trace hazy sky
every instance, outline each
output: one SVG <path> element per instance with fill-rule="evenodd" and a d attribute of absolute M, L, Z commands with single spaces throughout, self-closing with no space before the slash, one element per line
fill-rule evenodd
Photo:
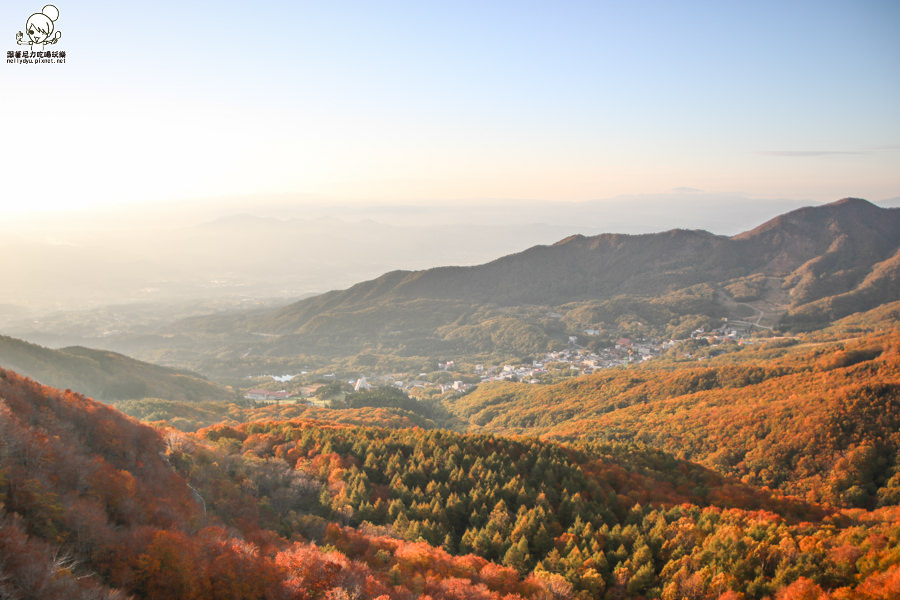
<path fill-rule="evenodd" d="M 825 202 L 851 195 L 877 201 L 900 195 L 900 2 L 893 0 L 710 2 L 591 1 L 373 1 L 215 2 L 58 0 L 60 41 L 51 50 L 66 50 L 66 64 L 0 64 L 0 175 L 0 213 L 71 208 L 98 204 L 260 194 L 367 201 L 434 202 L 483 198 L 576 201 L 634 194 L 658 194 L 681 188 Z M 19 50 L 14 36 L 44 1 L 6 0 L 0 6 L 0 50 Z"/>

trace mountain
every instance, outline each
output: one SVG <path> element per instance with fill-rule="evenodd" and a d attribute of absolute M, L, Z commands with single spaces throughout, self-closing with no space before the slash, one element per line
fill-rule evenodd
<path fill-rule="evenodd" d="M 72 347 L 55 350 L 5 336 L 0 336 L 0 365 L 32 378 L 44 384 L 74 390 L 104 402 L 114 402 L 152 397 L 185 402 L 198 402 L 233 399 L 233 394 L 221 387 L 193 373 L 162 367 L 133 359 L 117 353 L 80 347 Z"/>
<path fill-rule="evenodd" d="M 449 266 L 417 271 L 393 271 L 345 289 L 310 297 L 279 308 L 238 309 L 209 316 L 189 316 L 170 325 L 153 324 L 136 331 L 107 336 L 100 341 L 104 346 L 148 361 L 191 369 L 210 377 L 236 382 L 240 378 L 281 368 L 284 372 L 358 370 L 354 357 L 359 356 L 388 372 L 420 372 L 440 357 L 470 358 L 473 363 L 535 357 L 563 348 L 587 329 L 600 333 L 580 344 L 610 345 L 620 338 L 684 339 L 696 328 L 720 328 L 724 319 L 743 320 L 754 330 L 812 331 L 844 316 L 889 302 L 900 295 L 900 208 L 881 208 L 862 199 L 849 198 L 827 205 L 797 209 L 731 238 L 698 230 L 678 229 L 652 234 L 572 235 L 552 245 L 541 245 L 476 266 Z"/>
<path fill-rule="evenodd" d="M 363 348 L 406 355 L 472 352 L 475 347 L 489 347 L 515 353 L 539 352 L 564 341 L 566 330 L 578 332 L 576 319 L 565 313 L 580 308 L 607 313 L 613 325 L 620 314 L 633 313 L 656 328 L 659 335 L 669 335 L 665 327 L 693 315 L 715 318 L 738 315 L 737 304 L 755 301 L 754 310 L 765 311 L 775 326 L 811 329 L 851 313 L 868 309 L 895 298 L 900 284 L 900 208 L 881 208 L 864 200 L 848 198 L 828 205 L 803 208 L 781 215 L 750 231 L 728 238 L 703 231 L 678 229 L 655 234 L 634 235 L 606 234 L 589 237 L 574 235 L 549 246 L 539 246 L 477 266 L 390 272 L 376 279 L 300 301 L 279 310 L 258 313 L 238 322 L 231 316 L 186 320 L 178 329 L 220 334 L 231 331 L 263 333 L 273 338 L 254 345 L 254 352 L 269 355 L 344 355 Z M 557 307 L 565 322 L 554 325 L 534 316 L 521 316 L 532 306 Z"/>
<path fill-rule="evenodd" d="M 714 283 L 758 273 L 774 277 L 784 277 L 789 287 L 796 288 L 794 304 L 804 304 L 828 295 L 847 292 L 859 285 L 878 263 L 892 258 L 900 247 L 900 209 L 884 209 L 861 199 L 847 199 L 825 206 L 799 209 L 780 216 L 753 230 L 730 238 L 702 231 L 676 230 L 655 234 L 627 235 L 571 236 L 551 246 L 539 246 L 482 265 L 470 267 L 444 267 L 420 271 L 396 271 L 344 291 L 301 302 L 284 309 L 275 319 L 296 315 L 296 323 L 307 322 L 312 314 L 386 300 L 431 299 L 507 305 L 537 304 L 554 305 L 580 300 L 612 297 L 621 294 L 658 296 L 672 290 L 700 283 Z M 827 279 L 816 288 L 811 279 Z"/>

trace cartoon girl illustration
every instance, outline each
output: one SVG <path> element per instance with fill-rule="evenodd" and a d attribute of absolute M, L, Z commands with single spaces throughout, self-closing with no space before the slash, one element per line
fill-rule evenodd
<path fill-rule="evenodd" d="M 59 10 L 53 5 L 45 5 L 40 13 L 33 14 L 26 20 L 26 30 L 30 41 L 23 40 L 23 34 L 21 31 L 17 33 L 17 44 L 22 45 L 31 44 L 31 52 L 43 51 L 44 46 L 57 43 L 61 36 L 61 32 L 56 31 L 54 35 L 54 22 L 59 18 Z"/>

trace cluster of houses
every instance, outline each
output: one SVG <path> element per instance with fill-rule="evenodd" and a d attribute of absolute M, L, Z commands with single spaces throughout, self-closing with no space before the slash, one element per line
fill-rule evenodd
<path fill-rule="evenodd" d="M 614 347 L 593 351 L 578 347 L 572 342 L 569 349 L 546 353 L 542 360 L 533 362 L 531 366 L 517 366 L 507 365 L 480 370 L 484 375 L 481 382 L 504 380 L 514 380 L 532 383 L 537 383 L 540 376 L 548 372 L 546 366 L 552 364 L 556 367 L 568 365 L 573 374 L 588 374 L 604 369 L 650 359 L 666 349 L 667 344 L 659 344 L 646 340 L 634 341 L 627 338 L 621 338 Z"/>
<path fill-rule="evenodd" d="M 744 338 L 752 331 L 754 327 L 762 327 L 746 321 L 737 321 L 725 319 L 723 326 L 708 331 L 703 328 L 695 329 L 691 335 L 691 339 L 705 339 L 711 343 L 719 343 L 730 340 L 739 340 Z M 770 329 L 764 327 L 762 329 Z"/>
<path fill-rule="evenodd" d="M 549 365 L 556 371 L 568 364 L 571 375 L 589 374 L 600 370 L 648 360 L 666 351 L 679 342 L 675 341 L 660 342 L 655 340 L 619 338 L 614 346 L 594 351 L 580 346 L 578 336 L 570 336 L 568 349 L 548 353 L 531 364 L 486 366 L 476 365 L 471 375 L 479 378 L 479 383 L 494 381 L 517 381 L 537 384 L 543 375 L 547 374 Z M 434 383 L 421 379 L 401 380 L 389 375 L 373 376 L 371 382 L 365 376 L 348 381 L 355 391 L 369 390 L 375 386 L 390 385 L 409 393 L 417 388 L 437 391 L 463 393 L 479 384 L 459 380 L 447 383 Z M 722 327 L 708 331 L 699 328 L 693 332 L 691 338 L 704 338 L 713 343 L 744 338 L 754 324 L 738 321 L 726 322 Z M 246 392 L 244 397 L 249 400 L 271 403 L 291 399 L 309 398 L 314 395 L 318 385 L 302 387 L 293 393 L 285 390 L 273 391 L 262 389 L 253 389 Z M 458 371 L 454 359 L 438 362 L 439 369 L 449 372 Z M 586 337 L 599 334 L 598 330 L 585 329 L 583 333 Z M 276 379 L 283 382 L 290 379 Z"/>

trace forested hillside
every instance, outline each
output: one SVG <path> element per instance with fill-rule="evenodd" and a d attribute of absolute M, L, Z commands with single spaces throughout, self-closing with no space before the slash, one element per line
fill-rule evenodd
<path fill-rule="evenodd" d="M 4 367 L 33 378 L 47 385 L 65 389 L 71 389 L 105 402 L 117 402 L 151 397 L 186 402 L 222 401 L 235 397 L 225 389 L 193 373 L 167 368 L 133 359 L 117 353 L 80 347 L 70 347 L 59 350 L 51 349 L 6 336 L 0 336 L 0 366 Z"/>
<path fill-rule="evenodd" d="M 498 383 L 485 385 L 449 405 L 476 430 L 510 434 L 528 434 L 556 440 L 637 443 L 657 448 L 756 486 L 766 486 L 813 501 L 840 506 L 872 507 L 897 503 L 900 495 L 900 333 L 896 328 L 896 310 L 880 310 L 886 317 L 884 333 L 848 334 L 845 326 L 818 336 L 732 347 L 723 355 L 699 362 L 677 354 L 670 360 L 654 361 L 639 368 L 613 369 L 550 386 Z"/>
<path fill-rule="evenodd" d="M 424 429 L 383 429 L 297 419 L 211 427 L 194 434 L 149 428 L 85 397 L 44 387 L 8 371 L 0 372 L 0 591 L 8 598 L 385 598 L 483 599 L 652 598 L 891 598 L 900 588 L 900 514 L 891 495 L 880 495 L 881 508 L 848 510 L 776 494 L 751 482 L 744 483 L 639 444 L 561 443 Z"/>
<path fill-rule="evenodd" d="M 424 543 L 411 543 L 375 532 L 356 531 L 331 522 L 346 520 L 323 507 L 320 496 L 338 472 L 313 477 L 280 461 L 226 452 L 172 432 L 154 430 L 82 396 L 41 386 L 10 371 L 0 371 L 0 594 L 3 598 L 86 599 L 107 598 L 189 599 L 236 598 L 245 599 L 393 598 L 409 600 L 426 593 L 437 599 L 554 598 L 553 589 L 567 589 L 562 581 L 521 574 L 477 557 L 456 557 Z M 200 488 L 190 488 L 186 475 Z"/>

